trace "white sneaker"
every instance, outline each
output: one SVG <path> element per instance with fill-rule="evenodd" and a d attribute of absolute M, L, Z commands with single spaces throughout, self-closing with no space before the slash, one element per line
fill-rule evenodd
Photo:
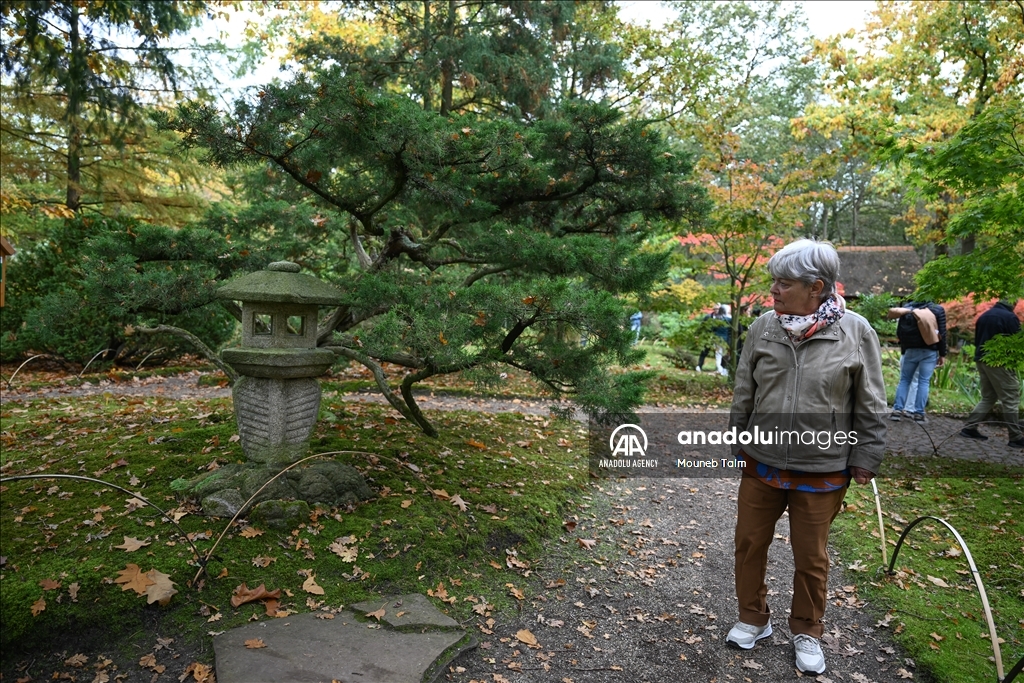
<path fill-rule="evenodd" d="M 793 638 L 796 660 L 796 668 L 803 673 L 822 674 L 826 669 L 825 661 L 819 640 L 806 634 L 797 634 Z"/>
<path fill-rule="evenodd" d="M 731 629 L 726 638 L 726 643 L 745 650 L 752 649 L 758 640 L 769 637 L 773 633 L 770 621 L 765 626 L 757 626 L 739 622 Z"/>

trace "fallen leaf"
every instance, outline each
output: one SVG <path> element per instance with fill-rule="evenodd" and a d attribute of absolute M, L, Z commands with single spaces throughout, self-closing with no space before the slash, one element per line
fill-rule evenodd
<path fill-rule="evenodd" d="M 271 563 L 275 562 L 277 558 L 275 557 L 258 556 L 252 559 L 252 564 L 257 567 L 264 568 L 268 567 Z"/>
<path fill-rule="evenodd" d="M 153 585 L 154 581 L 147 576 L 135 563 L 129 563 L 124 570 L 120 571 L 117 578 L 113 579 L 115 584 L 122 584 L 122 590 L 134 590 L 140 595 L 145 594 L 149 586 Z"/>
<path fill-rule="evenodd" d="M 46 606 L 45 598 L 41 597 L 33 603 L 31 607 L 31 612 L 33 617 L 38 616 L 38 614 L 45 610 Z"/>
<path fill-rule="evenodd" d="M 581 548 L 588 549 L 592 549 L 597 543 L 597 541 L 593 539 L 577 539 L 578 544 Z"/>
<path fill-rule="evenodd" d="M 149 653 L 140 658 L 139 663 L 138 661 L 139 666 L 150 668 L 156 666 L 157 662 L 156 657 L 151 653 Z"/>
<path fill-rule="evenodd" d="M 64 665 L 70 666 L 78 668 L 84 666 L 88 662 L 88 658 L 83 654 L 79 653 L 74 655 L 66 660 L 65 659 Z"/>
<path fill-rule="evenodd" d="M 926 578 L 935 585 L 939 587 L 946 588 L 950 588 L 949 584 L 944 581 L 943 579 L 935 577 L 928 575 Z"/>
<path fill-rule="evenodd" d="M 471 439 L 466 440 L 466 444 L 472 447 L 476 448 L 480 450 L 486 450 L 487 448 L 486 444 L 478 440 Z"/>
<path fill-rule="evenodd" d="M 252 538 L 257 537 L 263 534 L 263 531 L 255 527 L 247 526 L 241 530 L 240 535 L 244 538 Z"/>
<path fill-rule="evenodd" d="M 317 595 L 322 595 L 325 593 L 324 589 L 315 582 L 315 575 L 311 573 L 301 586 L 306 592 Z"/>
<path fill-rule="evenodd" d="M 245 583 L 241 583 L 235 590 L 230 601 L 233 607 L 238 607 L 244 604 L 251 602 L 270 599 L 280 600 L 281 590 L 267 591 L 264 583 L 254 589 L 249 589 Z"/>
<path fill-rule="evenodd" d="M 174 582 L 170 580 L 170 576 L 152 568 L 145 576 L 153 583 L 144 591 L 147 596 L 147 604 L 152 604 L 155 602 L 162 606 L 166 606 L 174 595 L 178 592 L 174 587 Z"/>
<path fill-rule="evenodd" d="M 516 634 L 516 639 L 530 646 L 538 646 L 538 642 L 534 634 L 527 629 L 521 629 Z"/>
<path fill-rule="evenodd" d="M 467 503 L 457 493 L 456 495 L 452 496 L 450 500 L 451 504 L 459 507 L 460 511 L 465 512 L 467 511 Z"/>
<path fill-rule="evenodd" d="M 746 668 L 758 670 L 764 668 L 762 664 L 750 659 L 742 661 L 741 667 Z"/>
<path fill-rule="evenodd" d="M 385 616 L 385 608 L 383 607 L 375 611 L 364 614 L 367 617 L 375 618 L 379 622 L 381 618 Z"/>
<path fill-rule="evenodd" d="M 563 523 L 563 527 L 569 532 L 573 532 L 577 525 L 577 521 L 568 520 Z"/>
<path fill-rule="evenodd" d="M 258 638 L 250 639 L 244 641 L 245 647 L 249 649 L 256 649 L 263 648 L 267 647 L 263 640 Z"/>
<path fill-rule="evenodd" d="M 414 500 L 408 499 L 401 501 L 401 508 L 406 509 L 412 505 Z"/>
<path fill-rule="evenodd" d="M 896 673 L 903 679 L 913 679 L 913 673 L 909 672 L 906 668 L 899 668 Z"/>
<path fill-rule="evenodd" d="M 45 579 L 39 582 L 39 584 L 43 589 L 45 591 L 53 590 L 57 589 L 61 587 L 61 582 L 50 579 Z"/>
<path fill-rule="evenodd" d="M 114 546 L 114 548 L 123 549 L 127 552 L 133 552 L 143 547 L 150 545 L 150 541 L 140 541 L 139 539 L 132 537 L 124 536 L 124 542 L 120 545 Z"/>
<path fill-rule="evenodd" d="M 77 601 L 77 596 L 80 589 L 80 585 L 76 582 L 70 584 L 68 588 L 69 594 L 73 602 Z"/>
<path fill-rule="evenodd" d="M 101 671 L 103 670 L 97 672 L 91 682 L 92 683 L 109 683 L 109 674 L 105 671 Z"/>
<path fill-rule="evenodd" d="M 450 495 L 443 489 L 431 489 L 432 494 L 438 498 L 444 500 L 450 499 Z"/>
<path fill-rule="evenodd" d="M 933 632 L 929 634 L 936 642 L 940 642 L 946 638 L 934 632 Z"/>

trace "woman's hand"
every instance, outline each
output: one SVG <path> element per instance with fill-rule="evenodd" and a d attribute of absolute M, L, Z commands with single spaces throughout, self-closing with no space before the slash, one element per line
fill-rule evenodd
<path fill-rule="evenodd" d="M 864 485 L 870 482 L 875 476 L 875 474 L 864 468 L 854 466 L 850 466 L 849 469 L 851 475 L 857 484 Z"/>

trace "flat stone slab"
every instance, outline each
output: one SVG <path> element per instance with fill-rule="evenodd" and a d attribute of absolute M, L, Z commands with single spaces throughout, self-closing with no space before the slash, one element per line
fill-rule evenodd
<path fill-rule="evenodd" d="M 328 619 L 319 618 L 315 612 L 252 623 L 228 631 L 214 638 L 216 676 L 219 683 L 420 683 L 431 681 L 461 652 L 475 646 L 475 642 L 455 621 L 438 612 L 423 595 L 404 595 L 352 606 Z M 385 620 L 368 622 L 361 616 L 384 606 Z M 389 627 L 391 613 L 406 610 L 406 606 L 413 607 L 407 624 L 406 615 L 391 617 L 401 630 Z M 261 640 L 265 647 L 247 648 L 245 641 Z M 399 602 L 403 604 L 399 609 L 392 606 Z M 362 605 L 376 608 L 362 610 Z"/>
<path fill-rule="evenodd" d="M 350 606 L 353 612 L 364 615 L 384 608 L 385 612 L 380 621 L 396 629 L 403 630 L 435 629 L 437 630 L 461 629 L 459 623 L 442 613 L 422 594 L 408 594 L 392 598 L 361 602 Z"/>

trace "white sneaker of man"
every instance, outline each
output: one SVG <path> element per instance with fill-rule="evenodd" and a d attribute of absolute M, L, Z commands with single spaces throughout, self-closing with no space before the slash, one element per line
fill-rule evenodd
<path fill-rule="evenodd" d="M 752 649 L 758 640 L 769 637 L 773 633 L 770 621 L 765 626 L 757 626 L 739 622 L 730 630 L 726 638 L 726 643 L 745 650 Z"/>
<path fill-rule="evenodd" d="M 826 669 L 825 661 L 819 640 L 807 634 L 796 634 L 793 638 L 796 660 L 796 668 L 803 673 L 822 674 Z"/>

